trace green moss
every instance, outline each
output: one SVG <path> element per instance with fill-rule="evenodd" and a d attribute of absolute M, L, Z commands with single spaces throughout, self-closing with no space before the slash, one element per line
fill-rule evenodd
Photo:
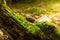
<path fill-rule="evenodd" d="M 54 27 L 53 23 L 49 22 L 40 22 L 35 24 L 39 27 L 40 27 L 40 28 L 45 34 L 49 34 L 50 30 L 53 29 L 54 29 Z"/>
<path fill-rule="evenodd" d="M 2 5 L 4 11 L 5 8 L 5 10 L 9 16 L 10 16 L 14 19 L 15 19 L 16 22 L 22 25 L 23 25 L 24 28 L 28 30 L 28 32 L 33 33 L 31 34 L 35 34 L 35 32 L 38 32 L 40 30 L 38 26 L 33 25 L 29 22 L 22 16 L 14 12 L 7 6 Z"/>
<path fill-rule="evenodd" d="M 60 29 L 56 28 L 55 30 L 55 34 L 59 36 L 60 36 Z"/>

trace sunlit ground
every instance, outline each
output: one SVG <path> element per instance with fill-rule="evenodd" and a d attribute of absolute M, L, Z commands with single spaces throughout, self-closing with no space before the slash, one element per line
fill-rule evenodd
<path fill-rule="evenodd" d="M 50 5 L 48 2 L 46 6 L 45 3 L 42 2 L 42 3 L 39 4 L 39 3 L 37 5 L 33 5 L 33 4 L 27 4 L 27 5 L 26 4 L 16 4 L 16 5 L 12 5 L 18 8 L 18 9 L 15 8 L 15 9 L 13 7 L 14 11 L 15 11 L 22 14 L 22 12 L 23 12 L 23 14 L 25 15 L 24 13 L 25 13 L 31 16 L 35 16 L 37 13 L 39 16 L 40 14 L 44 14 L 37 19 L 35 20 L 39 22 L 49 21 L 49 22 L 52 22 L 55 23 L 56 26 L 60 26 L 60 3 L 59 2 L 56 2 L 54 3 L 52 2 Z M 21 7 L 23 10 L 21 10 Z M 26 5 L 25 7 L 24 5 Z M 21 11 L 23 11 L 21 12 Z M 19 8 L 20 8 L 20 9 Z M 16 9 L 16 10 L 15 10 Z"/>
<path fill-rule="evenodd" d="M 60 28 L 59 25 L 60 27 L 60 3 L 54 3 L 56 4 L 52 4 L 48 6 L 54 11 L 50 12 L 49 13 L 48 11 L 49 15 L 42 15 L 38 20 L 38 22 L 46 22 L 44 21 L 52 22 L 56 25 L 54 26 L 57 26 L 57 28 Z"/>

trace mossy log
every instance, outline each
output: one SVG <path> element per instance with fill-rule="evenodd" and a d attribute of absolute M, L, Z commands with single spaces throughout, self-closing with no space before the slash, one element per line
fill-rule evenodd
<path fill-rule="evenodd" d="M 35 25 L 33 25 L 29 22 L 22 16 L 18 14 L 17 14 L 11 10 L 8 6 L 3 3 L 0 3 L 0 23 L 2 26 L 2 27 L 5 31 L 6 32 L 10 35 L 7 36 L 9 36 L 11 40 L 35 40 L 39 39 L 37 38 L 42 39 L 37 36 L 33 36 L 31 35 L 38 31 L 39 29 L 40 28 L 36 26 L 36 27 L 32 27 L 33 26 Z M 36 28 L 38 29 L 35 31 Z M 4 2 L 5 2 L 5 1 L 4 0 Z M 35 29 L 34 30 L 34 28 L 35 28 Z"/>
<path fill-rule="evenodd" d="M 27 31 L 28 29 L 25 28 L 24 25 L 22 25 L 21 23 L 18 22 L 8 14 L 7 11 L 4 11 L 0 9 L 0 24 L 1 24 L 1 26 L 3 29 L 5 29 L 2 31 L 7 32 L 8 35 L 10 37 L 11 40 L 37 40 L 38 38 L 41 39 L 41 38 L 39 38 L 38 36 L 33 36 L 32 33 L 30 31 Z M 33 32 L 35 29 L 33 29 Z M 25 23 L 26 25 L 27 23 Z M 30 26 L 30 25 L 29 26 Z M 5 31 L 4 30 L 5 30 Z"/>
<path fill-rule="evenodd" d="M 11 40 L 59 40 L 60 35 L 59 37 L 60 34 L 58 34 L 60 31 L 58 31 L 58 30 L 57 28 L 58 33 L 57 31 L 57 34 L 55 34 L 56 32 L 55 28 L 56 30 L 55 26 L 51 25 L 48 25 L 44 23 L 35 23 L 33 24 L 26 20 L 23 16 L 16 13 L 7 6 L 5 1 L 2 1 L 5 3 L 0 3 L 0 24 L 3 26 L 1 26 L 5 31 L 5 33 L 6 31 L 10 39 Z M 57 37 L 56 38 L 56 36 L 57 36 Z"/>

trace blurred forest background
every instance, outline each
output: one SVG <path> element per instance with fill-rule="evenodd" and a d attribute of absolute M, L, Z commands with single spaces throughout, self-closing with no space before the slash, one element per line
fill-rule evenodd
<path fill-rule="evenodd" d="M 60 40 L 60 0 L 0 0 L 0 40 Z M 5 4 L 3 5 L 4 2 L 6 2 L 6 7 Z"/>

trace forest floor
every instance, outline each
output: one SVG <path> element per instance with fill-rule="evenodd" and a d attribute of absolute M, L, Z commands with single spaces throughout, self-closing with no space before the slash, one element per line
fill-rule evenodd
<path fill-rule="evenodd" d="M 9 3 L 8 5 L 11 9 L 17 13 L 18 13 L 24 16 L 25 15 L 29 15 L 31 17 L 36 18 L 34 19 L 38 22 L 42 20 L 43 21 L 53 20 L 50 22 L 52 22 L 56 25 L 54 26 L 57 26 L 57 28 L 60 28 L 59 25 L 60 27 L 60 3 L 52 3 L 54 4 L 48 3 L 46 4 L 43 2 L 40 3 L 38 0 L 37 2 L 32 4 L 28 4 L 22 3 L 23 4 L 19 3 L 13 4 Z M 0 36 L 3 37 L 4 37 L 3 33 L 0 29 Z M 45 20 L 46 18 L 48 20 Z M 43 15 L 42 16 L 42 14 L 43 14 Z M 44 18 L 45 16 L 45 19 Z M 7 36 L 6 35 L 6 37 L 7 37 Z"/>
<path fill-rule="evenodd" d="M 51 23 L 52 22 L 57 26 L 59 27 L 60 25 L 60 3 L 58 2 L 52 2 L 54 3 L 50 2 L 45 2 L 47 3 L 43 2 L 37 1 L 33 3 L 19 3 L 13 4 L 9 3 L 8 6 L 10 6 L 11 9 L 15 12 L 20 14 L 24 16 L 29 16 L 35 19 L 35 21 L 40 22 L 41 20 L 44 21 L 49 21 L 49 19 Z M 44 18 L 45 16 L 45 20 Z"/>

